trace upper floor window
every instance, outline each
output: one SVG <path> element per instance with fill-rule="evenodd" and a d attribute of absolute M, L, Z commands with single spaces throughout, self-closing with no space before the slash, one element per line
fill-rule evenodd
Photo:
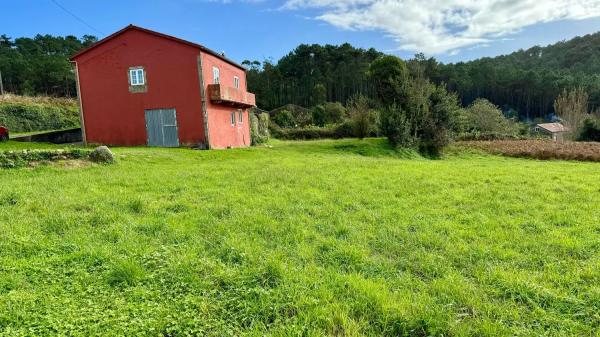
<path fill-rule="evenodd" d="M 219 84 L 220 82 L 220 75 L 219 68 L 215 67 L 213 67 L 213 83 L 215 84 Z"/>
<path fill-rule="evenodd" d="M 141 67 L 134 67 L 136 68 L 131 68 L 129 71 L 129 81 L 131 86 L 138 86 L 145 85 L 145 73 L 143 68 Z"/>
<path fill-rule="evenodd" d="M 239 89 L 239 77 L 235 76 L 234 75 L 233 82 L 234 88 Z"/>

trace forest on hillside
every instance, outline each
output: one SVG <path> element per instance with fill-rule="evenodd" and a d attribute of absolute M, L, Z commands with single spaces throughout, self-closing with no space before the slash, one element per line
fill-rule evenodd
<path fill-rule="evenodd" d="M 538 118 L 550 119 L 554 113 L 553 101 L 565 89 L 583 87 L 589 95 L 590 109 L 600 107 L 600 32 L 544 47 L 537 46 L 507 55 L 451 64 L 442 64 L 434 58 L 427 58 L 420 54 L 407 61 L 408 68 L 413 76 L 425 76 L 438 85 L 446 85 L 449 91 L 456 92 L 465 106 L 480 98 L 485 98 L 502 108 L 506 115 L 517 116 L 522 120 L 532 120 Z M 370 65 L 385 54 L 373 49 L 356 48 L 347 43 L 338 46 L 328 45 L 301 45 L 276 62 L 270 60 L 260 61 L 247 60 L 242 63 L 248 70 L 248 89 L 256 94 L 258 106 L 263 109 L 271 110 L 289 103 L 311 107 L 327 102 L 339 102 L 346 104 L 350 98 L 358 94 L 371 98 L 377 98 L 373 82 L 368 73 Z M 76 95 L 74 73 L 67 57 L 97 41 L 96 37 L 88 35 L 78 38 L 74 36 L 61 37 L 48 35 L 38 35 L 33 38 L 13 38 L 0 34 L 0 70 L 5 90 L 16 94 L 72 97 Z"/>
<path fill-rule="evenodd" d="M 5 91 L 10 93 L 30 96 L 39 95 L 62 97 L 71 97 L 76 96 L 75 77 L 72 66 L 67 58 L 98 40 L 95 36 L 85 35 L 81 39 L 74 36 L 67 36 L 63 37 L 48 35 L 37 35 L 33 38 L 24 37 L 13 39 L 3 33 L 0 37 L 0 70 Z"/>
<path fill-rule="evenodd" d="M 438 85 L 445 84 L 449 90 L 458 93 L 463 105 L 468 105 L 478 98 L 486 98 L 503 109 L 506 114 L 525 120 L 552 117 L 554 100 L 565 89 L 583 87 L 589 93 L 591 109 L 600 106 L 600 32 L 544 47 L 536 46 L 526 50 L 520 50 L 508 55 L 443 65 L 434 58 L 425 58 L 421 53 L 406 62 L 413 76 L 425 76 Z M 269 110 L 288 103 L 309 106 L 325 101 L 345 103 L 348 99 L 357 93 L 373 98 L 374 92 L 368 77 L 369 65 L 383 54 L 372 49 L 366 50 L 344 44 L 340 46 L 301 45 L 277 62 L 243 61 L 248 68 L 249 89 L 257 94 L 258 103 L 261 108 Z"/>

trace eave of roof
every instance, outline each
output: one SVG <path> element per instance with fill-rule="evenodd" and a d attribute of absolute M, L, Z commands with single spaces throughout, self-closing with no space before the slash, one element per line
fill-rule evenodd
<path fill-rule="evenodd" d="M 559 123 L 541 123 L 536 125 L 548 131 L 553 133 L 564 132 L 568 132 L 569 128 Z"/>
<path fill-rule="evenodd" d="M 124 28 L 100 40 L 70 57 L 70 60 L 73 61 L 80 56 L 111 40 L 112 39 L 130 30 L 136 30 L 150 34 L 159 37 L 164 38 L 180 43 L 197 48 L 222 60 L 241 69 L 242 70 L 246 71 L 246 68 L 234 61 L 224 56 L 219 53 L 212 50 L 201 45 L 172 36 L 147 29 L 130 24 Z"/>

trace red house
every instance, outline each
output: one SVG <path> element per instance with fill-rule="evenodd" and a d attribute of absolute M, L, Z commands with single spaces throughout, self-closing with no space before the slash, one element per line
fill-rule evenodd
<path fill-rule="evenodd" d="M 201 146 L 212 148 L 244 147 L 250 145 L 250 128 L 248 108 L 255 105 L 255 95 L 247 92 L 245 68 L 224 56 L 200 45 L 146 29 L 130 25 L 98 42 L 70 58 L 75 65 L 83 136 L 85 142 L 112 145 L 189 146 Z"/>

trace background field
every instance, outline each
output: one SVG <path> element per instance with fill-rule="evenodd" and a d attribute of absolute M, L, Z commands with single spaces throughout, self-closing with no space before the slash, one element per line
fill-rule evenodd
<path fill-rule="evenodd" d="M 105 336 L 139 335 L 174 336 L 200 335 L 213 336 L 373 336 L 412 335 L 468 336 L 597 335 L 600 329 L 600 166 L 596 163 L 515 159 L 455 151 L 442 160 L 424 159 L 413 153 L 390 150 L 382 140 L 343 141 L 275 142 L 272 147 L 221 151 L 197 151 L 186 149 L 117 148 L 118 164 L 71 169 L 51 167 L 0 170 L 0 336 L 44 335 Z M 26 146 L 0 143 L 0 150 Z"/>

